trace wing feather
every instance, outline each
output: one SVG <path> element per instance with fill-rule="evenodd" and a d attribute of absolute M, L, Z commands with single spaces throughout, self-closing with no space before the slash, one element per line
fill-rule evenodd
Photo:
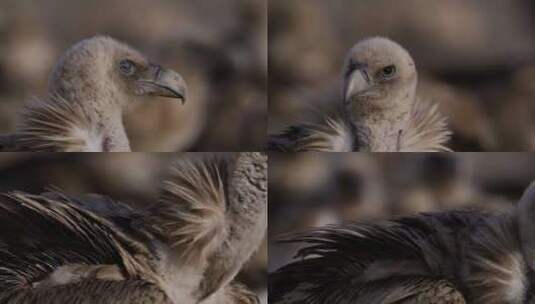
<path fill-rule="evenodd" d="M 145 262 L 151 255 L 149 248 L 125 234 L 116 226 L 107 220 L 89 211 L 79 208 L 75 205 L 41 196 L 31 195 L 19 192 L 16 192 L 0 196 L 0 290 L 7 292 L 29 288 L 34 283 L 44 279 L 60 266 L 72 264 L 99 265 L 117 265 L 126 277 L 137 278 L 150 278 L 152 272 Z"/>

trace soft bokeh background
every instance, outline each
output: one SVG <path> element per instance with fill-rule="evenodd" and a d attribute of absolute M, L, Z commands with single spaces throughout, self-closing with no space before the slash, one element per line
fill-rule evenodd
<path fill-rule="evenodd" d="M 306 119 L 305 112 L 322 104 L 336 102 L 340 91 L 338 82 L 345 54 L 353 44 L 363 38 L 373 36 L 387 36 L 397 41 L 409 50 L 415 59 L 420 76 L 419 95 L 425 99 L 439 103 L 442 111 L 449 116 L 454 135 L 451 147 L 458 151 L 523 151 L 535 149 L 535 2 L 531 0 L 452 0 L 444 1 L 410 0 L 400 1 L 394 0 L 358 1 L 350 0 L 269 0 L 269 70 L 270 92 L 269 110 L 270 116 L 269 126 L 270 132 L 278 131 L 290 122 Z"/>
<path fill-rule="evenodd" d="M 267 118 L 266 112 L 267 104 L 266 92 L 267 72 L 267 0 L 96 0 L 92 1 L 76 0 L 2 0 L 0 4 L 0 132 L 12 131 L 15 127 L 18 108 L 31 97 L 45 95 L 48 76 L 55 62 L 68 47 L 80 40 L 99 34 L 110 35 L 137 48 L 155 61 L 174 69 L 185 78 L 189 88 L 190 98 L 185 107 L 164 99 L 151 103 L 136 105 L 126 116 L 127 129 L 134 151 L 252 151 L 262 149 L 265 145 Z"/>
<path fill-rule="evenodd" d="M 424 212 L 470 208 L 500 212 L 511 209 L 531 182 L 535 180 L 535 156 L 531 153 L 466 153 L 444 154 L 379 154 L 345 153 L 320 154 L 314 153 L 288 154 L 271 153 L 269 161 L 269 271 L 273 271 L 290 261 L 298 246 L 276 243 L 277 238 L 286 233 L 303 231 L 308 228 L 347 221 L 373 221 Z"/>
<path fill-rule="evenodd" d="M 141 208 L 145 207 L 156 199 L 160 188 L 173 162 L 183 157 L 192 157 L 191 153 L 97 153 L 87 154 L 75 153 L 71 154 L 63 153 L 1 153 L 0 158 L 0 193 L 17 190 L 37 194 L 47 191 L 52 187 L 57 188 L 73 196 L 89 193 L 95 193 L 109 196 L 113 199 L 127 204 L 135 208 Z M 265 242 L 251 259 L 239 275 L 238 280 L 256 291 L 262 299 L 263 303 L 267 303 L 266 287 L 267 283 L 266 269 L 267 265 L 267 247 Z"/>

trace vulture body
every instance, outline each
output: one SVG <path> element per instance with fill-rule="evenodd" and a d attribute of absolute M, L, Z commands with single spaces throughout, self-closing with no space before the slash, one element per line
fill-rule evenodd
<path fill-rule="evenodd" d="M 19 126 L 14 133 L 0 136 L 0 151 L 41 151 L 64 152 L 97 152 L 130 151 L 129 141 L 123 123 L 123 113 L 129 105 L 137 101 L 149 100 L 156 96 L 167 97 L 185 101 L 186 97 L 186 84 L 180 75 L 173 71 L 152 63 L 144 56 L 132 48 L 109 37 L 98 36 L 80 42 L 71 47 L 62 57 L 56 65 L 49 81 L 48 96 L 34 100 L 26 105 L 21 112 Z"/>
<path fill-rule="evenodd" d="M 478 304 L 510 304 L 535 303 L 532 287 L 534 281 L 533 272 L 535 261 L 533 234 L 534 230 L 533 218 L 535 214 L 535 185 L 531 185 L 522 198 L 514 212 L 502 214 L 488 214 L 475 211 L 457 211 L 423 214 L 378 224 L 353 223 L 316 229 L 290 238 L 284 241 L 304 244 L 296 256 L 297 260 L 281 268 L 270 275 L 270 303 L 341 303 L 392 304 L 396 303 L 441 304 L 471 303 Z"/>
<path fill-rule="evenodd" d="M 181 160 L 173 169 L 170 179 L 164 184 L 159 201 L 144 210 L 135 210 L 122 203 L 103 196 L 95 195 L 73 198 L 58 192 L 33 195 L 17 192 L 5 194 L 0 197 L 0 303 L 26 304 L 33 303 L 149 303 L 158 304 L 207 303 L 257 303 L 257 297 L 242 285 L 232 282 L 235 276 L 259 245 L 264 236 L 267 223 L 267 172 L 266 155 L 259 153 L 245 153 L 238 156 L 220 156 Z"/>
<path fill-rule="evenodd" d="M 398 44 L 388 39 L 379 37 L 364 40 L 358 43 L 350 50 L 344 66 L 343 77 L 342 100 L 335 108 L 334 113 L 321 117 L 319 123 L 307 123 L 290 127 L 281 133 L 269 137 L 268 150 L 281 152 L 304 151 L 345 152 L 357 151 L 372 152 L 423 152 L 450 151 L 444 144 L 449 140 L 450 132 L 447 127 L 446 118 L 439 113 L 437 106 L 420 100 L 416 97 L 417 73 L 414 62 L 409 53 Z"/>

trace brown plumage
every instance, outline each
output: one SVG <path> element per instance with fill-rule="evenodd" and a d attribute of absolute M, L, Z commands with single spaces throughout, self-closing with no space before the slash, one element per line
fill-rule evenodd
<path fill-rule="evenodd" d="M 390 152 L 400 151 L 405 152 L 422 152 L 449 151 L 445 145 L 450 136 L 445 117 L 440 114 L 436 106 L 419 100 L 416 96 L 417 74 L 415 64 L 409 53 L 397 43 L 385 38 L 370 38 L 357 43 L 349 52 L 344 66 L 342 96 L 340 103 L 335 106 L 334 114 L 324 114 L 319 123 L 308 123 L 291 127 L 282 133 L 270 137 L 269 149 L 276 151 L 319 151 L 342 152 L 357 151 Z"/>
<path fill-rule="evenodd" d="M 47 97 L 36 99 L 23 108 L 17 130 L 12 134 L 0 136 L 0 151 L 65 151 L 69 152 L 84 151 L 130 151 L 130 146 L 122 121 L 123 111 L 133 102 L 149 99 L 154 96 L 160 96 L 178 99 L 184 101 L 186 97 L 186 86 L 184 80 L 175 72 L 152 63 L 144 56 L 132 48 L 111 38 L 98 36 L 79 42 L 66 51 L 55 67 L 50 79 Z"/>
<path fill-rule="evenodd" d="M 160 199 L 145 210 L 135 210 L 122 203 L 97 195 L 72 198 L 58 192 L 35 195 L 16 192 L 0 196 L 0 302 L 28 304 L 42 298 L 44 303 L 206 303 L 257 303 L 257 297 L 241 285 L 232 282 L 234 277 L 258 246 L 265 235 L 267 199 L 267 171 L 266 156 L 260 153 L 244 153 L 237 156 L 192 156 L 177 163 L 163 189 Z"/>
<path fill-rule="evenodd" d="M 493 214 L 474 211 L 456 211 L 422 214 L 377 224 L 353 223 L 316 229 L 290 238 L 285 241 L 305 244 L 296 255 L 297 260 L 270 275 L 270 298 L 272 303 L 375 303 L 379 304 L 396 303 L 424 303 L 451 304 L 457 303 L 492 304 L 505 303 L 510 304 L 535 303 L 535 299 L 532 294 L 534 261 L 533 238 L 533 216 L 535 212 L 535 183 L 525 193 L 513 213 Z"/>

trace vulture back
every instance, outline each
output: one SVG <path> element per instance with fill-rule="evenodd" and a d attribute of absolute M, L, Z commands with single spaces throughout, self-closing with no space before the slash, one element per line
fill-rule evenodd
<path fill-rule="evenodd" d="M 470 211 L 450 211 L 452 212 L 423 214 L 378 224 L 353 223 L 316 229 L 284 240 L 283 242 L 300 243 L 304 246 L 296 254 L 297 260 L 270 275 L 269 293 L 272 303 L 365 303 L 390 304 L 399 303 L 518 303 L 522 303 L 527 296 L 528 283 L 527 267 L 521 252 L 516 219 L 509 214 L 494 215 Z"/>

